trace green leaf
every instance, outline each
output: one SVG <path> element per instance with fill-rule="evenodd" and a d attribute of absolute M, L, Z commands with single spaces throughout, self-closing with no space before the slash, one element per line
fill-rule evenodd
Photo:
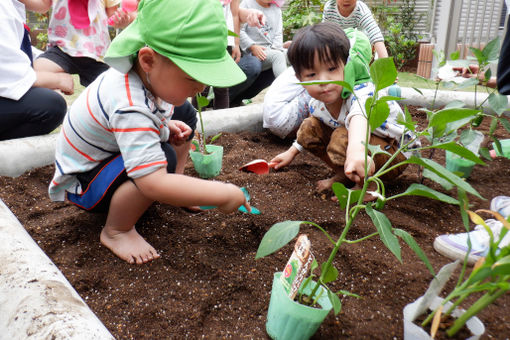
<path fill-rule="evenodd" d="M 410 195 L 426 197 L 441 201 L 450 204 L 457 205 L 459 204 L 458 200 L 428 187 L 422 184 L 414 183 L 408 187 L 406 191 L 401 194 L 404 195 Z"/>
<path fill-rule="evenodd" d="M 327 263 L 326 262 L 321 264 L 321 272 L 322 282 L 325 283 L 331 282 L 336 280 L 338 277 L 339 272 L 338 271 L 333 265 L 334 264 L 331 264 L 327 272 L 325 272 L 325 267 Z"/>
<path fill-rule="evenodd" d="M 508 119 L 504 118 L 500 118 L 499 120 L 505 129 L 510 132 L 510 121 Z"/>
<path fill-rule="evenodd" d="M 464 108 L 453 108 L 451 109 L 444 109 L 437 112 L 432 116 L 429 122 L 429 127 L 439 127 L 437 128 L 445 127 L 447 123 L 457 121 L 469 117 L 474 117 L 480 110 Z"/>
<path fill-rule="evenodd" d="M 450 102 L 445 106 L 445 109 L 460 108 L 464 107 L 466 103 L 460 100 L 454 100 Z"/>
<path fill-rule="evenodd" d="M 500 39 L 501 38 L 497 37 L 487 43 L 487 45 L 483 48 L 482 53 L 485 59 L 484 61 L 489 62 L 499 59 L 498 58 L 500 46 Z"/>
<path fill-rule="evenodd" d="M 481 147 L 479 151 L 480 155 L 484 157 L 484 158 L 488 160 L 492 160 L 492 158 L 488 149 L 489 148 Z"/>
<path fill-rule="evenodd" d="M 377 230 L 382 241 L 386 246 L 396 257 L 402 263 L 401 255 L 401 251 L 399 243 L 397 238 L 392 232 L 391 222 L 388 219 L 383 213 L 372 208 L 371 204 L 366 204 L 365 210 L 372 220 Z"/>
<path fill-rule="evenodd" d="M 340 313 L 341 309 L 342 306 L 341 301 L 337 295 L 330 290 L 328 288 L 328 296 L 331 303 L 333 307 L 335 315 L 337 315 Z"/>
<path fill-rule="evenodd" d="M 212 137 L 210 141 L 210 144 L 213 144 L 220 136 L 221 138 L 222 133 L 218 133 L 218 134 Z"/>
<path fill-rule="evenodd" d="M 209 100 L 205 97 L 199 94 L 198 93 L 196 97 L 197 99 L 197 103 L 200 109 L 207 106 L 209 104 Z"/>
<path fill-rule="evenodd" d="M 498 260 L 494 263 L 492 267 L 494 276 L 495 275 L 499 275 L 506 276 L 510 275 L 510 256 L 507 256 L 503 258 Z"/>
<path fill-rule="evenodd" d="M 490 106 L 499 116 L 504 112 L 507 110 L 508 103 L 508 99 L 506 95 L 502 95 L 494 92 L 489 95 L 488 101 Z"/>
<path fill-rule="evenodd" d="M 354 93 L 354 91 L 351 85 L 348 83 L 344 81 L 332 81 L 316 80 L 318 81 L 302 82 L 297 83 L 304 86 L 308 85 L 312 85 L 329 84 L 334 84 L 339 85 L 348 90 L 352 93 Z"/>
<path fill-rule="evenodd" d="M 387 102 L 378 100 L 374 108 L 375 109 L 371 114 L 369 124 L 370 122 L 370 127 L 372 131 L 381 126 L 387 119 L 390 113 L 389 107 Z"/>
<path fill-rule="evenodd" d="M 376 88 L 376 92 L 391 85 L 395 82 L 397 75 L 397 71 L 394 62 L 392 58 L 380 58 L 375 60 L 370 67 L 370 74 L 373 82 Z"/>
<path fill-rule="evenodd" d="M 483 199 L 483 197 L 468 183 L 450 171 L 445 168 L 434 161 L 429 159 L 421 158 L 415 156 L 411 156 L 408 160 L 402 162 L 404 163 L 415 164 L 420 165 L 434 172 L 440 176 L 446 179 L 450 182 L 456 186 L 477 197 Z"/>
<path fill-rule="evenodd" d="M 437 144 L 425 148 L 434 148 L 447 150 L 460 156 L 466 159 L 481 165 L 486 165 L 486 163 L 481 160 L 478 156 L 466 148 L 456 143 L 452 142 L 449 143 Z"/>
<path fill-rule="evenodd" d="M 369 144 L 368 147 L 369 151 L 369 155 L 373 158 L 375 155 L 379 154 L 383 154 L 387 155 L 391 157 L 392 156 L 391 153 L 388 152 L 382 149 L 380 145 L 373 145 Z"/>
<path fill-rule="evenodd" d="M 424 263 L 432 275 L 435 276 L 435 273 L 433 268 L 429 261 L 427 256 L 414 239 L 409 233 L 401 229 L 394 229 L 393 231 L 395 235 L 396 235 L 402 238 L 415 253 Z"/>
<path fill-rule="evenodd" d="M 230 30 L 228 30 L 228 36 L 239 37 L 239 35 L 238 35 L 234 32 Z"/>
<path fill-rule="evenodd" d="M 472 52 L 476 59 L 478 63 L 478 64 L 482 64 L 486 59 L 486 58 L 483 54 L 481 50 L 476 48 L 471 47 L 468 49 Z"/>
<path fill-rule="evenodd" d="M 460 54 L 460 50 L 456 50 L 456 51 L 450 54 L 450 58 L 451 60 L 455 60 L 459 59 Z"/>
<path fill-rule="evenodd" d="M 425 168 L 423 171 L 423 177 L 427 178 L 440 185 L 446 190 L 450 190 L 454 187 L 452 183 L 442 177 L 431 171 Z"/>
<path fill-rule="evenodd" d="M 261 242 L 257 251 L 255 259 L 261 258 L 273 253 L 281 248 L 287 244 L 293 239 L 295 238 L 299 231 L 302 221 L 285 221 L 273 225 L 266 233 L 263 238 Z"/>
<path fill-rule="evenodd" d="M 342 183 L 336 182 L 332 184 L 332 189 L 334 193 L 337 198 L 340 205 L 341 209 L 345 209 L 347 205 L 349 192 L 347 188 Z"/>
<path fill-rule="evenodd" d="M 423 93 L 419 88 L 413 87 L 411 88 L 413 89 L 420 94 L 423 95 Z"/>
<path fill-rule="evenodd" d="M 339 294 L 346 296 L 358 298 L 358 299 L 362 297 L 361 296 L 357 294 L 344 290 L 340 290 L 335 293 L 337 295 L 341 295 Z"/>
<path fill-rule="evenodd" d="M 467 79 L 462 82 L 463 83 L 457 84 L 457 89 L 461 90 L 462 89 L 467 88 L 469 87 L 478 85 L 479 81 L 478 79 L 474 78 L 467 78 Z"/>

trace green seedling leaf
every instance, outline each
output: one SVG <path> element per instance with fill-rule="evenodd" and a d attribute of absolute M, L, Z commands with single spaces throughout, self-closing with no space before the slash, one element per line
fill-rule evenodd
<path fill-rule="evenodd" d="M 382 101 L 386 102 L 392 100 L 398 101 L 399 100 L 404 99 L 400 97 L 393 96 L 387 95 L 389 96 L 383 96 L 379 98 L 378 97 L 378 101 Z"/>
<path fill-rule="evenodd" d="M 495 275 L 500 275 L 505 276 L 510 275 L 510 256 L 507 256 L 495 262 L 492 267 L 493 273 Z"/>
<path fill-rule="evenodd" d="M 488 148 L 482 147 L 479 151 L 480 155 L 484 157 L 484 158 L 488 160 L 492 160 L 492 157 L 491 156 Z"/>
<path fill-rule="evenodd" d="M 473 86 L 474 86 L 478 85 L 479 81 L 478 79 L 474 78 L 468 78 L 459 84 L 457 84 L 457 89 L 459 90 Z"/>
<path fill-rule="evenodd" d="M 323 263 L 321 266 L 321 272 L 322 282 L 324 283 L 328 283 L 334 281 L 338 278 L 338 274 L 339 274 L 338 270 L 331 264 L 327 272 L 325 272 L 326 263 Z"/>
<path fill-rule="evenodd" d="M 507 110 L 508 103 L 508 99 L 506 95 L 502 95 L 494 92 L 489 95 L 488 100 L 490 106 L 498 115 L 499 116 L 504 112 Z"/>
<path fill-rule="evenodd" d="M 261 258 L 271 254 L 278 250 L 287 244 L 296 237 L 299 231 L 302 221 L 285 221 L 273 225 L 264 236 L 261 242 L 257 251 L 255 259 Z"/>
<path fill-rule="evenodd" d="M 459 201 L 449 196 L 430 188 L 427 186 L 421 184 L 413 183 L 408 188 L 402 195 L 408 195 L 421 196 L 430 198 L 441 201 L 446 203 L 455 205 L 459 205 Z"/>
<path fill-rule="evenodd" d="M 450 58 L 451 60 L 455 60 L 459 59 L 460 54 L 460 50 L 456 50 L 456 51 L 450 54 Z"/>
<path fill-rule="evenodd" d="M 311 273 L 313 273 L 313 271 L 319 267 L 319 265 L 315 258 L 314 258 L 311 265 L 310 270 Z M 310 278 L 312 276 L 311 274 Z"/>
<path fill-rule="evenodd" d="M 239 35 L 238 35 L 234 32 L 230 30 L 228 30 L 228 36 L 239 37 Z"/>
<path fill-rule="evenodd" d="M 397 71 L 394 64 L 393 58 L 379 58 L 372 63 L 370 67 L 370 74 L 374 84 L 376 88 L 376 92 L 391 85 L 395 82 L 397 75 Z"/>
<path fill-rule="evenodd" d="M 373 158 L 375 155 L 379 154 L 383 154 L 387 155 L 391 157 L 391 154 L 388 152 L 382 149 L 380 145 L 373 145 L 369 144 L 368 147 L 370 156 Z"/>
<path fill-rule="evenodd" d="M 504 118 L 500 118 L 499 120 L 505 129 L 510 132 L 510 121 L 508 119 Z"/>
<path fill-rule="evenodd" d="M 378 100 L 375 105 L 374 109 L 371 114 L 370 117 L 370 122 L 369 120 L 371 130 L 374 130 L 380 126 L 386 121 L 388 117 L 390 112 L 388 104 L 386 101 L 380 101 Z"/>
<path fill-rule="evenodd" d="M 475 154 L 469 150 L 462 146 L 458 144 L 453 142 L 448 142 L 450 143 L 439 144 L 433 145 L 429 147 L 425 147 L 424 149 L 430 148 L 434 148 L 447 150 L 460 156 L 461 157 L 481 165 L 486 165 L 486 163 L 482 160 Z"/>
<path fill-rule="evenodd" d="M 423 96 L 423 92 L 418 88 L 414 87 L 411 88 L 413 89 L 421 95 Z"/>
<path fill-rule="evenodd" d="M 340 313 L 341 309 L 342 306 L 341 301 L 337 295 L 330 290 L 328 288 L 328 297 L 333 307 L 335 315 L 337 315 Z"/>
<path fill-rule="evenodd" d="M 332 189 L 335 195 L 342 210 L 346 208 L 348 200 L 349 191 L 348 190 L 344 185 L 344 184 L 338 182 L 334 182 L 332 186 Z"/>
<path fill-rule="evenodd" d="M 210 141 L 210 144 L 213 144 L 220 136 L 221 138 L 222 133 L 218 133 L 218 134 L 212 137 Z"/>
<path fill-rule="evenodd" d="M 339 85 L 348 90 L 352 93 L 354 93 L 354 91 L 351 85 L 348 83 L 344 81 L 327 81 L 317 80 L 319 81 L 301 82 L 297 83 L 304 86 L 308 85 L 312 85 L 329 84 L 334 84 Z"/>
<path fill-rule="evenodd" d="M 417 156 L 412 156 L 407 160 L 402 163 L 416 164 L 428 169 L 440 176 L 444 178 L 456 186 L 465 191 L 479 198 L 483 199 L 483 197 L 468 183 L 461 178 L 445 168 L 434 161 L 429 159 L 416 157 Z"/>
<path fill-rule="evenodd" d="M 484 61 L 488 62 L 489 63 L 498 59 L 499 52 L 500 46 L 500 39 L 501 38 L 497 37 L 487 43 L 487 45 L 483 48 L 482 53 L 484 57 Z"/>
<path fill-rule="evenodd" d="M 454 100 L 450 102 L 444 107 L 446 109 L 461 108 L 465 106 L 465 103 L 462 101 L 458 100 Z"/>
<path fill-rule="evenodd" d="M 433 268 L 429 261 L 427 256 L 414 239 L 409 233 L 401 229 L 393 229 L 394 234 L 398 236 L 403 239 L 406 243 L 424 263 L 429 271 L 435 277 L 435 273 Z"/>
<path fill-rule="evenodd" d="M 444 130 L 447 124 L 456 121 L 466 118 L 470 117 L 474 117 L 480 110 L 464 108 L 454 108 L 450 109 L 444 109 L 439 111 L 432 115 L 429 122 L 429 127 L 432 127 L 438 130 Z M 437 134 L 442 134 L 438 132 Z"/>
<path fill-rule="evenodd" d="M 402 263 L 401 255 L 401 251 L 399 243 L 397 238 L 392 232 L 391 222 L 389 220 L 383 213 L 373 209 L 371 204 L 366 204 L 365 210 L 372 220 L 377 230 L 382 241 L 386 246 L 396 257 Z"/>
<path fill-rule="evenodd" d="M 478 64 L 482 64 L 485 60 L 486 58 L 483 54 L 481 50 L 476 48 L 470 47 L 469 49 L 473 54 L 478 62 Z"/>
<path fill-rule="evenodd" d="M 208 105 L 209 105 L 209 100 L 205 97 L 201 95 L 197 95 L 197 103 L 200 108 L 205 107 Z"/>
<path fill-rule="evenodd" d="M 427 169 L 424 169 L 423 173 L 423 177 L 427 178 L 440 185 L 446 190 L 452 190 L 454 186 L 453 185 L 452 183 L 442 177 L 431 171 Z"/>

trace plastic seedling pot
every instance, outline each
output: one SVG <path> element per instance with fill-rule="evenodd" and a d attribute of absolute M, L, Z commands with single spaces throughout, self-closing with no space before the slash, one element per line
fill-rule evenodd
<path fill-rule="evenodd" d="M 266 324 L 266 331 L 272 339 L 283 340 L 290 340 L 309 339 L 317 330 L 332 308 L 330 301 L 324 288 L 320 288 L 317 293 L 322 290 L 322 294 L 318 301 L 319 305 L 323 308 L 315 308 L 300 304 L 290 299 L 283 286 L 280 279 L 282 272 L 276 272 L 274 276 L 272 289 Z M 310 293 L 315 284 L 311 282 L 304 290 L 304 293 Z"/>
<path fill-rule="evenodd" d="M 446 167 L 449 171 L 454 172 L 460 173 L 462 178 L 468 178 L 470 175 L 474 166 L 476 163 L 466 159 L 462 158 L 456 154 L 446 151 Z"/>
<path fill-rule="evenodd" d="M 211 178 L 216 176 L 220 173 L 222 168 L 223 148 L 222 146 L 214 145 L 207 145 L 206 148 L 209 154 L 203 154 L 198 150 L 190 150 L 189 153 L 195 169 L 201 178 Z"/>
<path fill-rule="evenodd" d="M 404 340 L 429 340 L 432 338 L 424 329 L 414 322 L 414 318 L 412 316 L 416 314 L 416 310 L 419 306 L 423 297 L 420 297 L 414 302 L 405 306 L 403 311 L 404 321 Z M 466 326 L 471 332 L 472 336 L 465 340 L 475 340 L 480 338 L 485 333 L 485 327 L 478 317 L 472 317 L 467 321 Z M 429 307 L 429 311 L 433 311 L 443 302 L 443 298 L 436 296 Z M 463 314 L 466 311 L 457 307 L 452 313 L 453 317 L 457 318 Z M 452 304 L 451 302 L 446 302 L 444 310 L 447 310 Z"/>

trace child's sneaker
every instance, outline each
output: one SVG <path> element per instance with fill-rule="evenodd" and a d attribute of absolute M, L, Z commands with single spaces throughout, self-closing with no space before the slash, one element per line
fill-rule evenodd
<path fill-rule="evenodd" d="M 472 246 L 468 258 L 468 263 L 473 264 L 481 257 L 486 256 L 489 246 L 490 236 L 482 225 L 477 225 L 474 231 L 467 233 L 441 235 L 436 238 L 433 245 L 435 250 L 441 254 L 452 259 L 457 259 L 464 260 L 468 249 L 468 245 L 467 241 L 469 236 Z M 496 196 L 491 202 L 490 210 L 499 212 L 506 219 L 510 214 L 510 197 L 502 196 Z M 500 231 L 503 226 L 501 222 L 493 219 L 488 219 L 485 222 L 492 232 L 496 241 L 499 237 Z M 500 244 L 500 248 L 510 244 L 510 233 L 507 233 Z"/>

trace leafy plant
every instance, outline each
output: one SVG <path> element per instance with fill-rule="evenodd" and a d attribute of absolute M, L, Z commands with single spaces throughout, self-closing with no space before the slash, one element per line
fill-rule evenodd
<path fill-rule="evenodd" d="M 323 5 L 321 0 L 290 0 L 286 9 L 282 14 L 284 41 L 292 39 L 295 30 L 305 26 L 320 22 L 322 17 L 322 13 Z"/>
<path fill-rule="evenodd" d="M 414 155 L 404 161 L 391 165 L 398 153 L 409 151 L 408 147 L 414 143 L 416 139 L 433 133 L 432 144 L 420 149 L 437 148 L 448 149 L 455 153 L 478 163 L 483 163 L 476 155 L 461 145 L 453 142 L 441 143 L 439 137 L 447 132 L 447 125 L 475 115 L 478 111 L 462 108 L 452 108 L 438 111 L 429 117 L 428 126 L 421 131 L 406 108 L 405 115 L 399 118 L 406 130 L 414 133 L 416 137 L 407 141 L 401 140 L 399 149 L 392 155 L 377 146 L 369 145 L 370 131 L 365 135 L 365 173 L 368 173 L 367 164 L 368 157 L 383 153 L 391 158 L 371 176 L 367 176 L 361 190 L 350 190 L 340 183 L 334 183 L 332 188 L 337 198 L 341 209 L 345 209 L 345 224 L 341 235 L 335 241 L 326 230 L 313 222 L 301 221 L 286 221 L 273 225 L 264 236 L 260 244 L 256 255 L 257 259 L 273 253 L 291 241 L 299 232 L 301 225 L 310 225 L 322 231 L 333 247 L 326 262 L 321 264 L 316 284 L 312 290 L 309 300 L 313 300 L 319 286 L 324 286 L 337 315 L 341 309 L 341 302 L 338 295 L 347 294 L 343 290 L 335 292 L 330 289 L 327 284 L 338 279 L 338 270 L 334 267 L 333 260 L 342 245 L 356 243 L 378 236 L 399 261 L 402 261 L 399 239 L 403 240 L 417 255 L 424 263 L 431 273 L 435 273 L 425 254 L 411 235 L 404 230 L 392 227 L 391 222 L 382 211 L 386 202 L 409 195 L 422 196 L 455 205 L 460 205 L 458 200 L 424 185 L 416 183 L 410 185 L 404 192 L 388 197 L 381 177 L 396 167 L 407 164 L 416 164 L 425 168 L 436 176 L 432 179 L 440 184 L 446 182 L 451 186 L 475 196 L 481 197 L 479 193 L 468 183 L 433 160 L 421 158 Z M 370 73 L 375 86 L 375 95 L 367 100 L 364 110 L 371 131 L 380 126 L 389 116 L 388 100 L 397 100 L 401 98 L 387 96 L 379 97 L 379 91 L 393 84 L 398 75 L 392 58 L 377 59 L 370 67 Z M 347 238 L 350 229 L 361 211 L 365 211 L 375 226 L 375 232 L 354 240 Z M 363 200 L 371 183 L 375 183 L 377 190 L 370 193 L 378 197 L 376 202 L 363 203 Z M 348 83 L 341 81 L 319 81 L 301 84 L 333 83 L 340 85 L 354 93 L 353 89 Z M 317 276 L 312 272 L 311 277 Z"/>
<path fill-rule="evenodd" d="M 454 323 L 447 329 L 446 333 L 449 337 L 455 335 L 465 324 L 470 318 L 476 315 L 501 296 L 510 290 L 510 245 L 504 246 L 500 246 L 503 239 L 510 229 L 510 217 L 506 221 L 499 213 L 488 210 L 479 210 L 475 212 L 463 210 L 463 215 L 467 213 L 473 223 L 483 226 L 489 236 L 489 250 L 487 256 L 478 260 L 470 274 L 466 276 L 466 270 L 467 258 L 470 252 L 472 242 L 468 241 L 468 249 L 460 277 L 455 287 L 448 295 L 437 309 L 430 313 L 426 319 L 422 322 L 422 326 L 425 326 L 433 320 L 438 320 L 451 314 L 455 308 L 465 301 L 474 294 L 481 296 L 467 308 L 466 312 L 456 319 Z M 482 218 L 476 213 L 483 212 L 491 214 L 503 225 L 500 233 L 496 236 Z M 443 313 L 444 305 L 448 302 L 453 302 L 452 306 Z M 434 331 L 438 322 L 434 322 L 432 332 Z M 465 223 L 466 230 L 469 230 L 469 225 Z M 467 221 L 466 217 L 463 221 Z"/>
<path fill-rule="evenodd" d="M 202 109 L 209 105 L 209 100 L 205 97 L 198 93 L 196 96 L 197 101 L 199 118 L 201 127 L 201 133 L 197 133 L 197 137 L 198 141 L 195 145 L 196 148 L 199 149 L 202 154 L 211 154 L 207 149 L 207 143 L 205 139 L 206 134 L 204 128 L 203 120 L 202 115 Z M 209 144 L 213 143 L 223 134 L 219 133 L 210 139 Z"/>

